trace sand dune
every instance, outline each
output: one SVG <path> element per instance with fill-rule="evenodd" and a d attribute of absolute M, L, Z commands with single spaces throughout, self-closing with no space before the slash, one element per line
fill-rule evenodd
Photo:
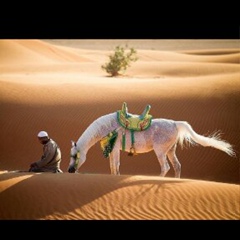
<path fill-rule="evenodd" d="M 234 184 L 219 183 L 200 181 L 196 181 L 188 179 L 179 180 L 172 178 L 158 179 L 160 177 L 123 175 L 118 177 L 102 174 L 46 174 L 0 173 L 1 184 L 0 187 L 1 194 L 0 203 L 1 213 L 0 215 L 1 219 L 33 219 L 98 220 L 180 220 L 194 219 L 199 220 L 205 219 L 209 220 L 216 219 L 239 219 L 239 186 Z"/>
<path fill-rule="evenodd" d="M 225 55 L 236 54 L 240 52 L 239 48 L 233 49 L 229 48 L 227 49 L 211 49 L 197 50 L 193 50 L 179 51 L 181 52 L 189 54 L 204 55 Z"/>
<path fill-rule="evenodd" d="M 193 63 L 194 62 L 205 62 L 203 63 L 209 62 L 216 63 L 239 63 L 240 52 L 239 49 L 231 49 L 227 50 L 221 49 L 217 49 L 219 50 L 209 51 L 184 51 L 180 52 L 166 51 L 162 51 L 140 50 L 139 53 L 139 60 L 152 61 L 160 61 L 189 62 Z"/>
<path fill-rule="evenodd" d="M 0 55 L 0 63 L 3 64 L 38 64 L 42 63 L 46 64 L 60 62 L 73 62 L 90 61 L 82 57 L 70 49 L 64 48 L 48 44 L 42 41 L 38 40 L 1 40 L 0 43 L 1 54 Z"/>
<path fill-rule="evenodd" d="M 197 51 L 201 50 L 205 51 L 206 50 L 224 49 L 228 50 L 231 49 L 239 49 L 239 39 L 217 39 L 211 40 L 213 39 L 87 39 L 89 40 L 81 39 L 49 39 L 44 41 L 52 44 L 56 44 L 59 46 L 64 46 L 71 47 L 76 49 L 99 50 L 105 50 L 112 51 L 117 45 L 133 47 L 137 49 L 149 50 L 172 51 Z"/>
<path fill-rule="evenodd" d="M 103 45 L 102 49 L 86 49 L 65 44 L 61 46 L 40 40 L 0 40 L 0 96 L 1 110 L 0 193 L 0 219 L 240 219 L 239 204 L 240 195 L 239 186 L 240 181 L 239 170 L 239 120 L 240 84 L 239 49 L 226 42 L 227 47 L 212 48 L 213 43 L 198 49 L 183 48 L 185 42 L 167 43 L 172 50 L 152 50 L 157 46 L 155 41 L 152 47 L 137 49 L 139 58 L 122 76 L 111 78 L 100 67 L 107 60 L 111 51 Z M 196 132 L 205 135 L 217 130 L 221 130 L 223 139 L 233 144 L 238 157 L 232 158 L 219 150 L 197 146 L 184 149 L 178 148 L 177 155 L 182 165 L 182 179 L 174 179 L 174 170 L 170 170 L 165 179 L 159 178 L 160 166 L 153 151 L 130 158 L 125 152 L 121 152 L 121 176 L 111 176 L 108 160 L 104 158 L 98 143 L 88 151 L 87 160 L 78 172 L 83 174 L 71 174 L 67 173 L 71 140 L 77 140 L 83 131 L 98 117 L 120 109 L 124 101 L 128 102 L 129 112 L 140 114 L 148 103 L 152 106 L 151 113 L 154 118 L 165 118 L 188 121 Z M 35 137 L 41 129 L 47 130 L 52 138 L 56 140 L 62 151 L 62 174 L 38 174 L 7 172 L 17 170 L 27 170 L 31 162 L 38 160 L 42 153 L 42 148 Z M 178 45 L 182 43 L 180 51 Z"/>

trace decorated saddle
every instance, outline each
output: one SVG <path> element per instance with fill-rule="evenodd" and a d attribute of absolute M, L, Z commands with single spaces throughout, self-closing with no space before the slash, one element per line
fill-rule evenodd
<path fill-rule="evenodd" d="M 129 156 L 135 155 L 137 154 L 135 150 L 134 143 L 135 142 L 134 137 L 134 132 L 137 131 L 143 131 L 147 129 L 151 126 L 152 117 L 149 113 L 151 106 L 147 105 L 145 109 L 141 115 L 132 114 L 128 112 L 127 104 L 125 101 L 122 106 L 122 109 L 117 111 L 117 118 L 120 125 L 125 129 L 130 130 L 131 134 L 131 146 L 129 154 Z M 125 136 L 125 132 L 124 132 L 122 140 L 122 150 L 125 151 L 125 143 L 126 141 Z"/>
<path fill-rule="evenodd" d="M 149 113 L 151 106 L 149 105 L 148 104 L 141 115 L 132 114 L 128 112 L 127 104 L 125 101 L 122 106 L 122 109 L 117 111 L 117 119 L 121 127 L 122 126 L 126 131 L 126 129 L 130 131 L 131 133 L 131 147 L 128 155 L 130 156 L 137 155 L 134 145 L 135 140 L 134 137 L 134 132 L 137 131 L 143 131 L 147 129 L 151 126 L 152 117 Z M 109 157 L 115 145 L 116 140 L 118 136 L 118 132 L 119 131 L 115 130 L 111 132 L 108 135 L 101 139 L 100 144 L 104 157 L 107 158 Z M 126 139 L 125 132 L 124 130 L 122 137 L 122 150 L 125 151 Z"/>
<path fill-rule="evenodd" d="M 145 130 L 150 127 L 151 123 L 152 117 L 149 113 L 151 106 L 149 105 L 147 105 L 145 109 L 141 115 L 132 114 L 128 113 L 128 110 L 126 102 L 124 102 L 121 110 L 117 111 L 117 115 L 119 124 L 126 129 L 134 131 L 141 131 Z"/>

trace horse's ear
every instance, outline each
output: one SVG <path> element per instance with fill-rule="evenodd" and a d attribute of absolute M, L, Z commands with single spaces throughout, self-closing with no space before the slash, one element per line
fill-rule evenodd
<path fill-rule="evenodd" d="M 72 146 L 73 148 L 75 146 L 76 148 L 76 142 L 75 142 L 71 140 Z"/>

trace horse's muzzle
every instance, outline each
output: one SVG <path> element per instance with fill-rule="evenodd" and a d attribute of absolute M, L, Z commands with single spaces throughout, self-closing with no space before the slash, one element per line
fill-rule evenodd
<path fill-rule="evenodd" d="M 76 171 L 76 169 L 72 166 L 73 167 L 69 167 L 68 170 L 69 173 L 75 173 Z"/>

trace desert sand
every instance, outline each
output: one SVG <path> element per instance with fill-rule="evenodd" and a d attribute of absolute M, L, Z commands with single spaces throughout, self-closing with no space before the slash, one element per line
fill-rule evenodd
<path fill-rule="evenodd" d="M 239 65 L 240 49 L 234 40 L 219 40 L 197 41 L 183 40 L 159 41 L 141 40 L 137 41 L 95 40 L 92 48 L 93 40 L 68 41 L 1 39 L 0 44 L 0 89 L 1 117 L 0 188 L 0 220 L 7 220 L 223 220 L 240 220 L 240 167 L 239 163 L 240 69 Z M 89 150 L 86 161 L 75 175 L 67 172 L 70 156 L 71 140 L 77 140 L 88 126 L 98 117 L 121 109 L 122 102 L 127 102 L 130 113 L 141 114 L 147 104 L 151 104 L 151 113 L 154 118 L 165 118 L 189 122 L 195 131 L 203 136 L 218 130 L 222 131 L 222 138 L 232 144 L 236 153 L 236 157 L 230 157 L 225 153 L 209 147 L 193 146 L 182 149 L 177 147 L 177 155 L 182 167 L 181 179 L 175 179 L 172 167 L 165 178 L 159 178 L 160 166 L 153 151 L 130 158 L 126 152 L 121 152 L 120 176 L 110 175 L 109 161 L 103 155 L 98 143 Z M 37 133 L 44 129 L 58 144 L 62 150 L 61 174 L 20 172 L 16 170 L 27 171 L 31 163 L 39 159 L 42 154 L 42 148 L 37 139 Z M 123 75 L 111 78 L 101 68 L 113 51 L 115 46 L 121 44 L 135 47 L 139 58 Z"/>

